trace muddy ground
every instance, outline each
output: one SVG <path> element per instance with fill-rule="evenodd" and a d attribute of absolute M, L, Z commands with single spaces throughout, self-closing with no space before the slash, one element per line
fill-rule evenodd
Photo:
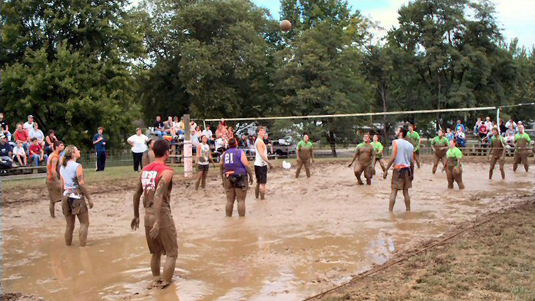
<path fill-rule="evenodd" d="M 172 209 L 179 236 L 179 256 L 173 286 L 163 291 L 150 291 L 145 288 L 150 281 L 149 256 L 142 230 L 131 231 L 133 183 L 126 181 L 90 183 L 90 189 L 94 194 L 95 207 L 90 213 L 91 224 L 87 248 L 79 248 L 76 237 L 73 247 L 64 247 L 63 234 L 65 224 L 58 205 L 56 213 L 59 218 L 53 219 L 48 216 L 46 191 L 43 183 L 42 189 L 21 189 L 5 192 L 2 213 L 2 292 L 18 292 L 35 295 L 50 300 L 149 300 L 299 300 L 348 281 L 354 276 L 426 241 L 453 229 L 456 224 L 470 220 L 487 212 L 518 204 L 520 195 L 533 193 L 533 173 L 512 172 L 510 164 L 506 168 L 508 179 L 488 181 L 486 164 L 465 163 L 465 182 L 468 188 L 463 191 L 446 189 L 445 173 L 431 174 L 431 166 L 427 163 L 418 171 L 411 191 L 413 212 L 407 213 L 400 197 L 393 214 L 388 213 L 388 198 L 390 191 L 390 179 L 375 177 L 372 186 L 358 186 L 346 162 L 317 163 L 312 178 L 293 179 L 294 168 L 289 171 L 278 168 L 269 174 L 268 197 L 265 201 L 255 200 L 251 189 L 247 201 L 247 216 L 227 218 L 224 213 L 225 199 L 220 182 L 213 171 L 206 191 L 195 192 L 191 181 L 176 176 L 172 196 Z"/>
<path fill-rule="evenodd" d="M 526 203 L 495 213 L 489 214 L 468 223 L 464 223 L 450 233 L 446 234 L 444 238 L 448 238 L 462 231 L 459 235 L 447 240 L 442 238 L 429 241 L 419 247 L 400 255 L 400 262 L 387 267 L 386 265 L 377 267 L 359 277 L 349 284 L 311 299 L 328 301 L 345 300 L 535 300 L 535 253 L 531 250 L 535 244 L 535 197 L 531 195 L 524 197 Z M 387 263 L 397 262 L 397 258 Z"/>

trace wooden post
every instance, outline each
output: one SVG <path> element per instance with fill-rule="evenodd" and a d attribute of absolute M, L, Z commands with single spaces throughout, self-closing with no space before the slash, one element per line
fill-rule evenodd
<path fill-rule="evenodd" d="M 192 162 L 192 145 L 190 127 L 190 118 L 189 114 L 185 114 L 184 117 L 185 134 L 184 139 L 184 152 L 183 150 L 184 158 L 184 174 L 186 178 L 192 177 L 193 173 Z"/>

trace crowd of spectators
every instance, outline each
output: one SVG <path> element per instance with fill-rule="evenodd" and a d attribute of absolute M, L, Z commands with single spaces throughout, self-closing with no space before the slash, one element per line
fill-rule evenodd
<path fill-rule="evenodd" d="M 515 122 L 512 118 L 505 122 L 502 118 L 497 125 L 496 121 L 492 121 L 490 117 L 486 117 L 485 121 L 482 120 L 482 118 L 478 118 L 474 127 L 474 134 L 479 138 L 482 143 L 487 144 L 492 137 L 492 129 L 496 127 L 499 129 L 499 133 L 504 137 L 507 143 L 510 147 L 514 147 L 514 140 L 515 136 L 518 132 L 518 125 L 522 125 L 522 121 Z"/>
<path fill-rule="evenodd" d="M 32 115 L 29 115 L 25 123 L 17 123 L 13 132 L 10 131 L 9 124 L 3 113 L 0 113 L 0 124 L 1 128 L 0 135 L 0 168 L 2 168 L 2 173 L 6 173 L 5 169 L 21 166 L 30 166 L 28 165 L 39 166 L 47 163 L 48 155 L 54 151 L 54 143 L 57 139 L 53 130 L 50 131 L 48 136 L 45 137 L 44 133 L 39 128 L 39 126 Z"/>

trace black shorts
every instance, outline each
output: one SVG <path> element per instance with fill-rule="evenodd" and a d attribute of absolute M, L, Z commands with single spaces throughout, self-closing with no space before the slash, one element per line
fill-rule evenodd
<path fill-rule="evenodd" d="M 209 164 L 198 164 L 198 171 L 208 171 L 209 169 Z"/>
<path fill-rule="evenodd" d="M 266 184 L 267 182 L 267 175 L 268 167 L 266 166 L 256 166 L 255 164 L 255 174 L 257 182 L 257 183 L 262 184 Z"/>

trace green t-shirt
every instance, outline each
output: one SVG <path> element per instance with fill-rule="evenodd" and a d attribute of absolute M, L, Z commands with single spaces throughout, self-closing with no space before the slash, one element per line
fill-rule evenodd
<path fill-rule="evenodd" d="M 415 152 L 419 150 L 420 143 L 420 135 L 417 133 L 419 132 L 413 131 L 411 134 L 410 130 L 407 134 L 407 136 L 410 140 L 414 147 L 414 150 Z"/>
<path fill-rule="evenodd" d="M 372 142 L 371 144 L 373 145 L 376 156 L 376 158 L 381 158 L 383 154 L 384 147 L 383 146 L 380 142 Z"/>
<path fill-rule="evenodd" d="M 504 143 L 505 144 L 507 144 L 505 138 L 503 136 L 499 135 L 498 136 L 500 141 Z M 492 142 L 496 140 L 497 139 L 496 136 L 492 136 L 491 141 Z"/>
<path fill-rule="evenodd" d="M 515 143 L 518 139 L 524 139 L 528 142 L 532 141 L 531 140 L 530 136 L 526 133 L 520 134 L 519 133 L 515 135 L 514 139 Z"/>
<path fill-rule="evenodd" d="M 463 156 L 462 152 L 456 147 L 452 149 L 450 149 L 448 150 L 446 155 L 448 159 L 453 158 L 455 161 L 455 166 L 459 166 L 459 160 L 461 160 Z"/>
<path fill-rule="evenodd" d="M 440 138 L 440 136 L 436 136 L 432 141 L 432 145 L 435 146 L 435 145 L 444 146 L 448 146 L 449 144 L 449 140 L 445 137 Z"/>
<path fill-rule="evenodd" d="M 310 141 L 307 143 L 303 140 L 302 140 L 298 143 L 297 148 L 299 151 L 302 148 L 307 148 L 309 149 L 313 147 L 313 145 Z"/>

